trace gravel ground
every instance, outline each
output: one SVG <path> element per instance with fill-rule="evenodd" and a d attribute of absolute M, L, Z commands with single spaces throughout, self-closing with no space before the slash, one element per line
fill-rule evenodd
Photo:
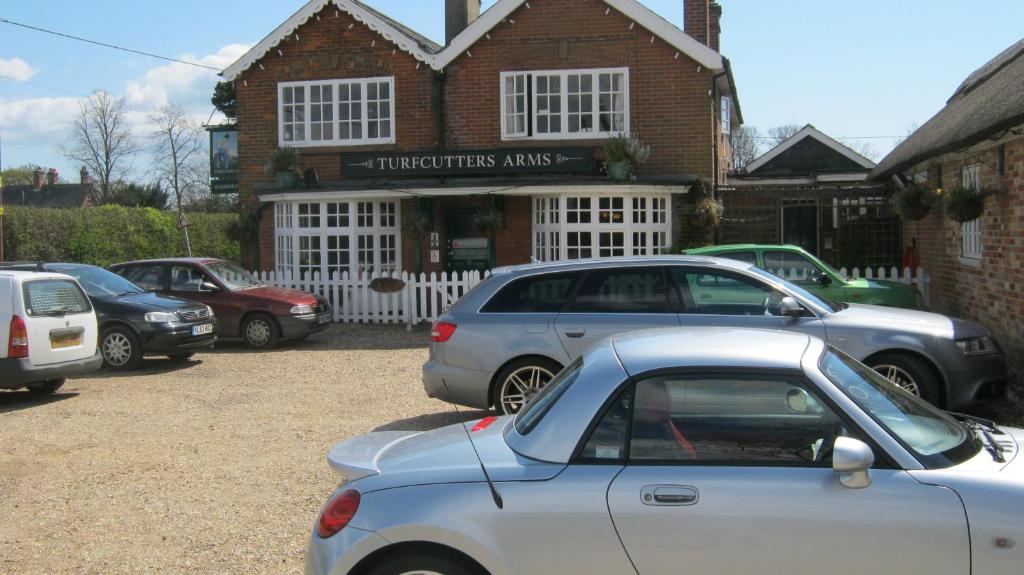
<path fill-rule="evenodd" d="M 337 326 L 308 340 L 266 353 L 253 353 L 230 343 L 180 366 L 163 359 L 147 359 L 142 370 L 123 375 L 102 371 L 94 377 L 71 380 L 52 398 L 36 399 L 23 392 L 0 392 L 0 573 L 301 573 L 306 538 L 320 506 L 338 481 L 325 462 L 328 449 L 341 439 L 378 429 L 426 429 L 479 416 L 479 412 L 456 413 L 451 405 L 426 398 L 420 382 L 420 367 L 427 357 L 425 329 L 407 333 L 403 326 Z"/>
<path fill-rule="evenodd" d="M 425 397 L 420 382 L 420 366 L 427 357 L 425 328 L 408 333 L 403 327 L 337 325 L 309 340 L 264 353 L 253 353 L 230 343 L 180 366 L 163 359 L 147 359 L 142 370 L 126 374 L 100 373 L 93 377 L 69 381 L 54 397 L 39 399 L 22 392 L 0 392 L 0 573 L 301 573 L 306 536 L 319 509 L 338 481 L 326 464 L 326 452 L 337 441 L 357 434 L 384 429 L 426 429 L 482 416 L 482 412 L 456 412 L 452 406 Z M 1005 424 L 1024 425 L 1019 377 L 1009 400 L 974 411 Z"/>

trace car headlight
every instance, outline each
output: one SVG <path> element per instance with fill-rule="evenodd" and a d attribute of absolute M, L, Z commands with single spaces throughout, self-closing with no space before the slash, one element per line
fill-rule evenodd
<path fill-rule="evenodd" d="M 216 317 L 213 310 L 212 307 L 208 306 L 205 306 L 208 312 L 210 318 Z"/>
<path fill-rule="evenodd" d="M 987 355 L 999 353 L 994 341 L 991 337 L 986 335 L 977 337 L 964 339 L 956 341 L 956 344 L 964 354 L 970 356 Z"/>
<path fill-rule="evenodd" d="M 291 308 L 290 313 L 297 315 L 308 315 L 314 313 L 313 306 L 306 304 L 300 304 L 302 305 L 297 305 Z"/>
<path fill-rule="evenodd" d="M 150 312 L 144 315 L 145 321 L 149 323 L 175 323 L 179 321 L 177 314 L 166 312 Z"/>

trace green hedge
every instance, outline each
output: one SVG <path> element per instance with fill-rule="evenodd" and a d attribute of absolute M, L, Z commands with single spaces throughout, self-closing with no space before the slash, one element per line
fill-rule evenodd
<path fill-rule="evenodd" d="M 182 256 L 187 255 L 183 234 L 176 227 L 178 214 L 149 208 L 132 208 L 110 205 L 98 207 L 67 209 L 7 207 L 4 218 L 5 259 L 12 261 L 16 260 L 78 262 L 102 266 L 130 260 Z M 231 228 L 239 220 L 236 214 L 219 214 L 195 213 L 186 215 L 191 223 L 189 234 L 193 255 L 222 258 L 238 262 L 240 258 L 240 243 L 232 237 Z"/>

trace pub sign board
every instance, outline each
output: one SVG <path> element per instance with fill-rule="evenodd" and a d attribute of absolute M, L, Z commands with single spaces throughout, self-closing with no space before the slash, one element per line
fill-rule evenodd
<path fill-rule="evenodd" d="M 341 159 L 343 176 L 354 178 L 374 178 L 400 176 L 418 176 L 422 177 L 464 175 L 475 176 L 525 174 L 595 174 L 596 170 L 593 148 L 553 148 L 531 149 L 514 149 L 466 150 L 440 150 L 417 152 L 374 152 L 342 154 Z"/>
<path fill-rule="evenodd" d="M 207 127 L 210 134 L 210 162 L 211 194 L 229 194 L 238 193 L 238 135 L 237 128 L 233 125 Z"/>

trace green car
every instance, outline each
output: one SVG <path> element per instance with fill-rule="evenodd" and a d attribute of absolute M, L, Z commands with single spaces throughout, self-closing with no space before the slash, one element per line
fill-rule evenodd
<path fill-rule="evenodd" d="M 815 294 L 831 301 L 868 304 L 915 309 L 925 309 L 924 301 L 920 292 L 913 286 L 891 281 L 862 279 L 847 279 L 841 273 L 798 246 L 783 245 L 735 244 L 708 247 L 685 250 L 684 254 L 722 257 L 737 260 L 752 264 L 802 287 Z"/>

